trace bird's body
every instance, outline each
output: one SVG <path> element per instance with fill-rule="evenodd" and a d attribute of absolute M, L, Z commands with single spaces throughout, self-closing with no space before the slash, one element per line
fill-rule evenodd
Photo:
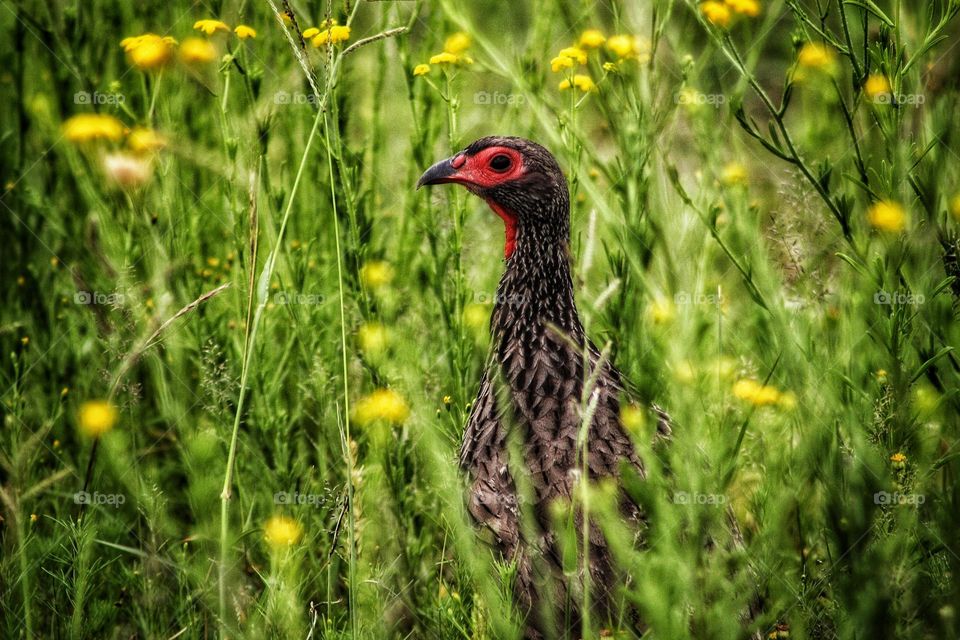
<path fill-rule="evenodd" d="M 642 476 L 642 465 L 620 419 L 621 375 L 586 337 L 575 305 L 569 253 L 569 197 L 565 179 L 552 155 L 537 144 L 518 138 L 483 138 L 453 158 L 430 169 L 420 183 L 458 182 L 486 200 L 506 224 L 506 269 L 500 281 L 491 321 L 492 349 L 464 435 L 460 463 L 470 477 L 469 511 L 475 519 L 493 532 L 503 558 L 517 562 L 516 596 L 523 609 L 534 610 L 528 635 L 536 637 L 546 624 L 536 616 L 542 602 L 568 601 L 573 610 L 557 614 L 569 621 L 578 617 L 576 594 L 586 580 L 583 567 L 578 576 L 561 579 L 561 555 L 552 530 L 551 503 L 570 500 L 583 471 L 592 480 L 619 476 L 623 465 L 631 466 Z M 591 527 L 588 553 L 592 608 L 598 618 L 612 614 L 616 573 L 606 543 L 596 526 Z M 627 517 L 639 519 L 636 508 L 627 508 Z M 515 451 L 523 460 L 510 459 Z"/>

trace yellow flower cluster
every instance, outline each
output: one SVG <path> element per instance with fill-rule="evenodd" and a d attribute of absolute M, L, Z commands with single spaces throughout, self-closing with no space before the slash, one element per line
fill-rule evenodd
<path fill-rule="evenodd" d="M 868 208 L 867 215 L 869 223 L 875 228 L 879 230 L 893 233 L 902 232 L 906 228 L 908 220 L 907 214 L 903 206 L 896 202 L 889 200 L 881 200 L 873 204 Z"/>
<path fill-rule="evenodd" d="M 600 67 L 606 72 L 616 72 L 620 66 L 628 60 L 638 60 L 641 64 L 649 60 L 649 46 L 636 36 L 629 34 L 615 34 L 608 37 L 599 29 L 591 28 L 582 32 L 576 44 L 563 48 L 550 61 L 551 70 L 556 73 L 564 73 L 567 77 L 557 84 L 560 90 L 575 88 L 585 93 L 597 90 L 597 85 L 590 75 L 583 73 L 577 73 L 577 67 L 589 64 L 589 52 L 605 49 L 609 57 L 605 62 L 602 58 L 598 61 Z"/>
<path fill-rule="evenodd" d="M 706 20 L 717 27 L 726 28 L 730 25 L 734 17 L 738 15 L 749 17 L 758 17 L 761 10 L 758 0 L 709 0 L 700 4 L 700 10 Z"/>
<path fill-rule="evenodd" d="M 377 260 L 365 263 L 360 270 L 360 279 L 362 284 L 366 287 L 373 289 L 377 289 L 382 288 L 390 284 L 394 275 L 394 271 L 392 266 L 389 262 Z"/>
<path fill-rule="evenodd" d="M 264 529 L 265 534 L 264 537 L 267 543 L 276 550 L 280 550 L 297 544 L 301 539 L 303 535 L 303 530 L 301 525 L 295 520 L 289 517 L 280 515 L 270 518 L 266 523 Z"/>
<path fill-rule="evenodd" d="M 339 25 L 337 20 L 332 18 L 323 21 L 319 27 L 312 27 L 305 30 L 302 34 L 305 40 L 310 40 L 313 46 L 318 48 L 323 46 L 330 45 L 339 44 L 348 40 L 351 35 L 351 27 Z"/>
<path fill-rule="evenodd" d="M 805 79 L 808 71 L 820 72 L 831 75 L 837 70 L 837 56 L 835 50 L 830 46 L 818 43 L 808 42 L 803 45 L 798 53 L 797 58 L 798 69 L 794 76 L 796 80 L 801 81 Z"/>
<path fill-rule="evenodd" d="M 431 69 L 431 65 L 446 65 L 473 64 L 473 59 L 465 53 L 471 45 L 471 39 L 469 35 L 463 32 L 457 32 L 448 37 L 445 41 L 443 51 L 429 58 L 429 63 L 421 63 L 416 65 L 413 70 L 413 76 L 424 76 L 430 73 Z"/>
<path fill-rule="evenodd" d="M 778 405 L 783 408 L 790 409 L 796 405 L 796 398 L 792 392 L 783 392 L 772 386 L 762 384 L 752 379 L 741 379 L 734 383 L 732 390 L 734 397 L 758 407 Z"/>
<path fill-rule="evenodd" d="M 88 437 L 97 438 L 111 430 L 116 424 L 118 417 L 117 409 L 107 400 L 94 400 L 83 403 L 80 408 L 78 418 L 79 431 Z"/>
<path fill-rule="evenodd" d="M 179 44 L 175 39 L 169 36 L 161 36 L 151 33 L 128 37 L 121 40 L 120 44 L 126 54 L 130 64 L 142 70 L 153 70 L 164 66 L 172 60 L 175 47 Z"/>
<path fill-rule="evenodd" d="M 63 125 L 63 135 L 69 141 L 75 143 L 86 143 L 98 140 L 118 141 L 122 138 L 124 131 L 124 125 L 117 119 L 112 116 L 104 114 L 88 113 L 71 116 Z"/>
<path fill-rule="evenodd" d="M 356 423 L 361 426 L 366 426 L 381 422 L 397 425 L 403 424 L 409 416 L 410 410 L 404 398 L 394 390 L 388 389 L 378 389 L 358 401 L 354 409 L 353 418 Z"/>

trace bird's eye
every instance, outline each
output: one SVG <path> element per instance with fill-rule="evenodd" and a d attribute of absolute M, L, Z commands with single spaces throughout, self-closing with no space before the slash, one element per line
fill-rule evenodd
<path fill-rule="evenodd" d="M 491 159 L 489 164 L 490 168 L 497 172 L 504 172 L 508 170 L 512 163 L 511 159 L 506 155 L 502 154 L 498 154 Z"/>

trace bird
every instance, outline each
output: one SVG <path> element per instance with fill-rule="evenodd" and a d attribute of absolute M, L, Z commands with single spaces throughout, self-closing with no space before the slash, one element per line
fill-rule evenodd
<path fill-rule="evenodd" d="M 555 157 L 542 145 L 521 137 L 491 136 L 478 139 L 462 151 L 429 167 L 420 178 L 416 187 L 449 183 L 461 185 L 485 201 L 505 225 L 504 268 L 497 290 L 490 322 L 491 340 L 490 352 L 462 438 L 459 461 L 469 480 L 467 508 L 477 524 L 491 531 L 502 558 L 516 563 L 514 597 L 526 618 L 525 638 L 578 637 L 576 628 L 585 612 L 575 609 L 585 580 L 581 563 L 579 576 L 564 578 L 559 545 L 551 524 L 551 503 L 571 500 L 584 469 L 592 482 L 610 478 L 618 481 L 627 467 L 643 479 L 645 466 L 619 416 L 624 386 L 620 372 L 586 335 L 575 301 L 570 252 L 570 199 L 567 181 Z M 616 618 L 617 583 L 622 578 L 600 529 L 590 522 L 588 554 L 591 620 Z M 644 519 L 641 510 L 627 498 L 620 509 L 638 528 Z M 529 498 L 521 497 L 518 486 L 529 487 Z M 661 413 L 658 429 L 669 429 Z M 551 609 L 556 603 L 565 601 L 567 609 Z"/>

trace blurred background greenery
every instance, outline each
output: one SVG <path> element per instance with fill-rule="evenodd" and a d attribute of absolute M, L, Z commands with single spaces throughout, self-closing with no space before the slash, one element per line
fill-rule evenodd
<path fill-rule="evenodd" d="M 502 263 L 502 223 L 480 202 L 452 190 L 429 194 L 412 188 L 423 169 L 484 134 L 523 135 L 554 151 L 570 180 L 577 300 L 594 341 L 608 345 L 631 387 L 623 414 L 650 469 L 645 483 L 630 489 L 649 512 L 651 528 L 643 550 L 633 549 L 612 519 L 606 526 L 632 579 L 622 590 L 655 638 L 925 638 L 960 637 L 958 441 L 958 221 L 958 1 L 727 0 L 723 2 L 471 2 L 172 1 L 163 3 L 0 0 L 0 232 L 3 238 L 0 368 L 0 595 L 3 638 L 517 637 L 520 627 L 509 601 L 509 567 L 498 566 L 466 518 L 456 452 L 488 344 L 487 324 Z M 651 400 L 667 408 L 675 420 L 673 443 L 654 450 Z M 703 545 L 726 532 L 728 512 L 740 522 L 744 544 Z"/>

